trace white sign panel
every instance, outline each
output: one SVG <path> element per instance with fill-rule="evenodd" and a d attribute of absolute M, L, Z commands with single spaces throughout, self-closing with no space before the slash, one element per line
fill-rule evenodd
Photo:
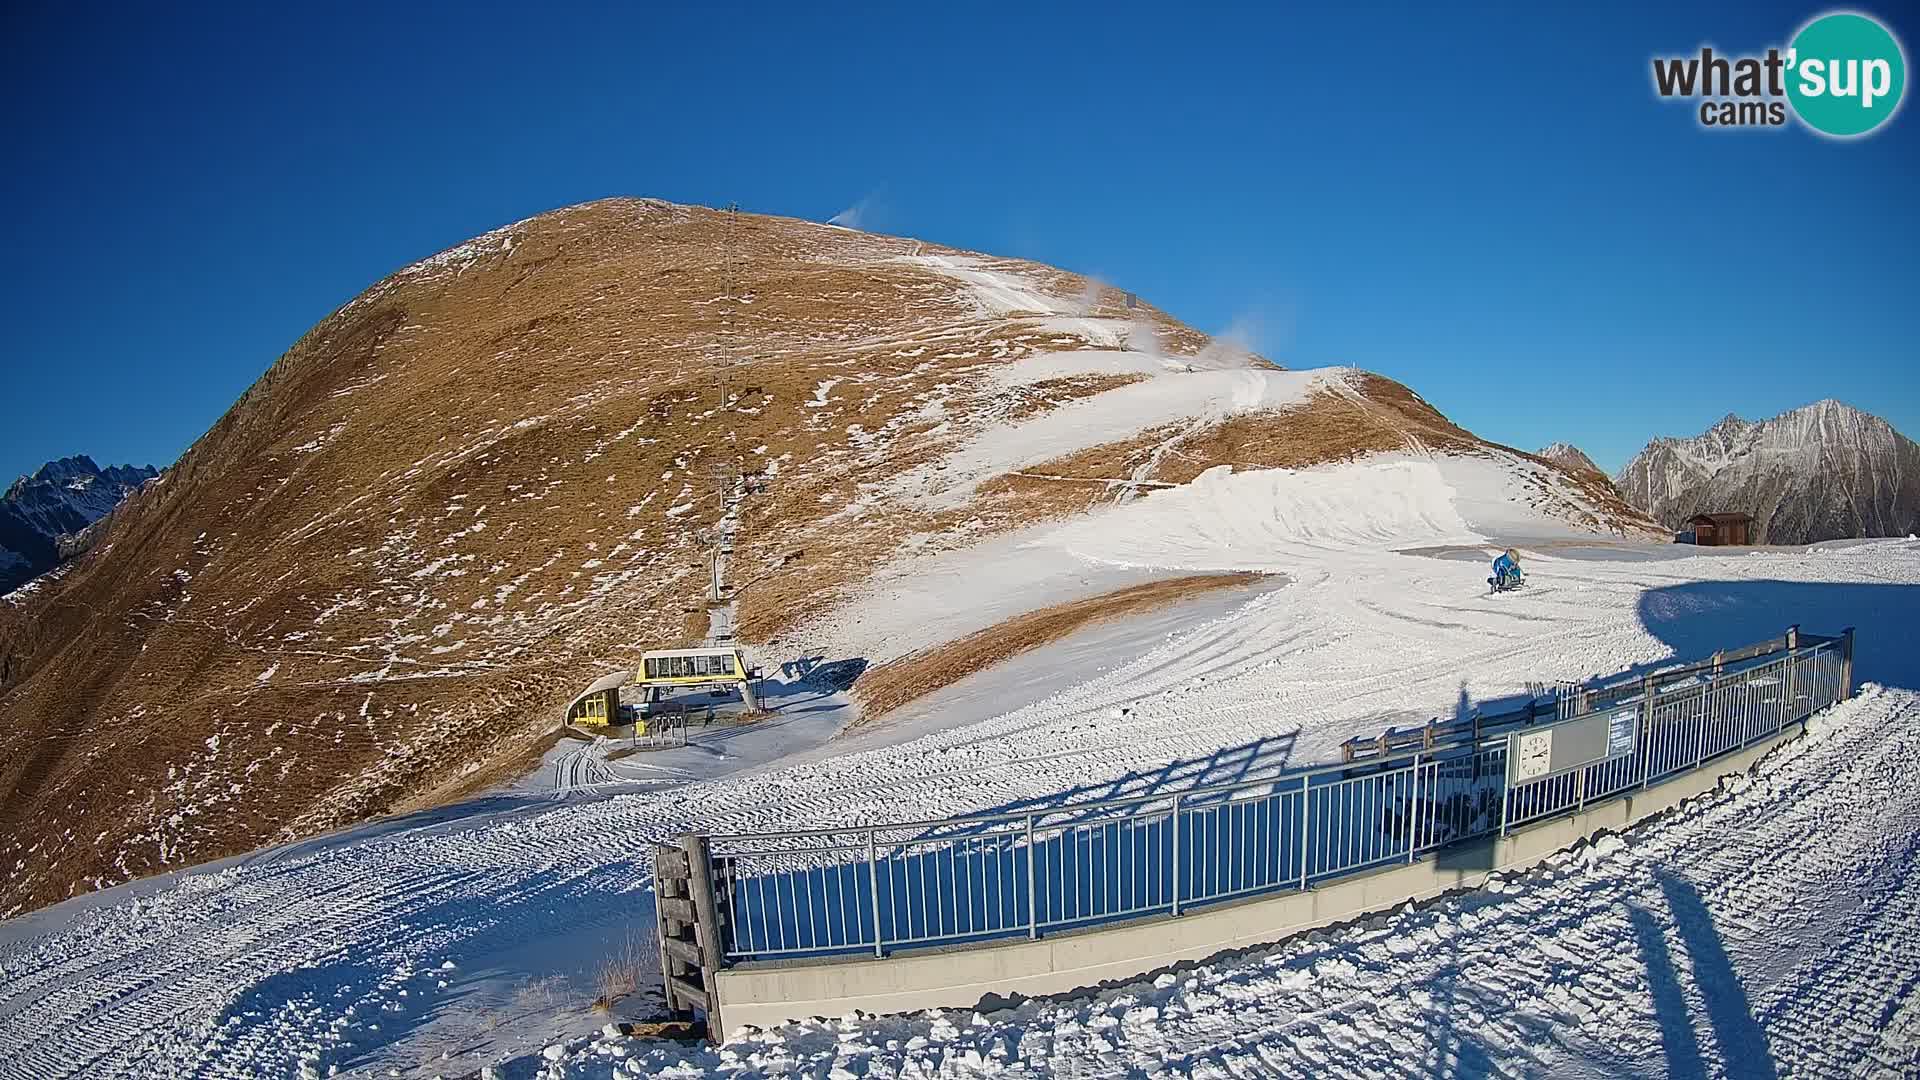
<path fill-rule="evenodd" d="M 1606 757 L 1610 759 L 1628 756 L 1635 752 L 1637 737 L 1638 708 L 1616 712 L 1609 717 L 1608 725 Z"/>
<path fill-rule="evenodd" d="M 1553 731 L 1549 729 L 1541 731 L 1521 733 L 1516 737 L 1515 752 L 1514 780 L 1519 783 L 1540 778 L 1549 774 L 1552 753 Z"/>

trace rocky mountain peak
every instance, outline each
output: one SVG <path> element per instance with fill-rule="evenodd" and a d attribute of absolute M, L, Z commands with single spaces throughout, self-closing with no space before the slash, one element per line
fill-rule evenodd
<path fill-rule="evenodd" d="M 80 548 L 71 539 L 111 513 L 125 498 L 159 473 L 151 466 L 114 466 L 102 470 L 88 455 L 81 454 L 51 460 L 38 469 L 15 480 L 0 499 L 0 595 L 10 591 L 54 567 Z"/>
<path fill-rule="evenodd" d="M 1536 452 L 1534 456 L 1550 461 L 1564 468 L 1604 474 L 1588 455 L 1574 445 L 1564 442 L 1558 442 L 1542 448 Z"/>
<path fill-rule="evenodd" d="M 1735 437 L 1752 429 L 1753 423 L 1730 412 L 1709 428 L 1705 434 L 1726 437 Z"/>
<path fill-rule="evenodd" d="M 1793 544 L 1840 538 L 1907 535 L 1920 523 L 1920 449 L 1881 418 L 1835 399 L 1824 399 L 1755 423 L 1730 414 L 1695 438 L 1654 438 L 1614 479 L 1627 500 L 1675 530 L 1694 514 L 1736 508 L 1755 512 L 1765 543 Z"/>

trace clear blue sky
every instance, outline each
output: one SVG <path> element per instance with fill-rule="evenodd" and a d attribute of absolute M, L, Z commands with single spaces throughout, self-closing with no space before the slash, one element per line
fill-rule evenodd
<path fill-rule="evenodd" d="M 623 193 L 824 219 L 866 199 L 868 227 L 1095 272 L 1209 331 L 1249 321 L 1266 353 L 1291 366 L 1353 364 L 1398 377 L 1482 436 L 1528 448 L 1567 438 L 1615 469 L 1652 434 L 1694 434 L 1728 411 L 1759 417 L 1830 395 L 1876 411 L 1920 437 L 1920 210 L 1915 196 L 1920 116 L 1911 102 L 1878 136 L 1846 144 L 1801 131 L 1703 132 L 1687 107 L 1653 99 L 1648 59 L 1712 45 L 1731 52 L 1782 44 L 1819 6 L 1658 4 L 1635 10 L 1488 8 L 1470 17 L 1406 9 L 1230 12 L 1103 4 L 1072 11 L 1044 5 L 903 5 L 829 11 L 796 4 L 685 9 L 399 4 L 293 13 L 253 4 L 224 11 L 11 3 L 0 17 L 6 141 L 0 475 L 76 451 L 110 462 L 170 463 L 307 327 L 389 271 L 497 225 L 567 203 Z M 1915 54 L 1920 24 L 1911 7 L 1870 6 Z"/>

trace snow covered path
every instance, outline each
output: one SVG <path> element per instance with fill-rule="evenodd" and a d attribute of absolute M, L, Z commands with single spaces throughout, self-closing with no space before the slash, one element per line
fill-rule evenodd
<path fill-rule="evenodd" d="M 327 1075 L 458 1075 L 505 1056 L 524 1077 L 557 1028 L 576 1036 L 598 1025 L 579 1008 L 599 958 L 651 917 L 649 845 L 695 823 L 714 829 L 821 825 L 1127 794 L 1166 784 L 1224 780 L 1324 758 L 1345 735 L 1510 694 L 1525 681 L 1606 673 L 1765 637 L 1796 621 L 1817 632 L 1860 626 L 1859 677 L 1902 688 L 1850 706 L 1761 787 L 1723 811 L 1724 830 L 1690 825 L 1494 897 L 1478 897 L 1288 946 L 1272 961 L 1229 962 L 1133 997 L 1160 1014 L 1107 1023 L 1104 1005 L 1031 1006 L 1080 1024 L 1048 1033 L 1031 1011 L 1000 1015 L 976 1031 L 965 1016 L 862 1024 L 847 1045 L 873 1044 L 869 1074 L 928 1075 L 931 1049 L 951 1045 L 948 1068 L 1002 1039 L 1030 1074 L 1124 1075 L 1166 1055 L 1198 1075 L 1431 1070 L 1440 1029 L 1465 1069 L 1475 1053 L 1519 1071 L 1664 1072 L 1658 1048 L 1687 1045 L 1672 1002 L 1687 1002 L 1705 1075 L 1744 1068 L 1753 1055 L 1725 1056 L 1728 981 L 1700 942 L 1701 910 L 1716 930 L 1774 1058 L 1820 1073 L 1863 1054 L 1872 1027 L 1913 1035 L 1913 987 L 1867 985 L 1882 972 L 1920 970 L 1890 927 L 1913 929 L 1914 783 L 1910 777 L 1920 666 L 1905 643 L 1920 611 L 1920 542 L 1888 542 L 1736 556 L 1656 550 L 1563 551 L 1529 558 L 1532 589 L 1486 598 L 1483 563 L 1229 536 L 1175 551 L 1163 529 L 1153 563 L 1285 569 L 1293 583 L 1171 634 L 1159 647 L 1094 680 L 985 722 L 844 756 L 810 753 L 791 763 L 672 789 L 569 802 L 507 797 L 368 827 L 178 876 L 130 885 L 0 924 L 0 1078 Z M 839 1053 L 839 1032 L 819 1028 L 707 1055 L 682 1051 L 693 1068 L 822 1075 Z M 1850 908 L 1847 889 L 1871 889 L 1876 905 Z M 1664 948 L 1670 979 L 1643 960 Z"/>

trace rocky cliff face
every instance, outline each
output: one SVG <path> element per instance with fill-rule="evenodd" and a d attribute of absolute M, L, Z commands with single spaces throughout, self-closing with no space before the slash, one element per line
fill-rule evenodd
<path fill-rule="evenodd" d="M 1904 536 L 1920 528 L 1920 447 L 1876 416 L 1829 399 L 1756 423 L 1729 414 L 1697 438 L 1655 438 L 1614 479 L 1626 499 L 1676 531 L 1695 513 L 1746 512 L 1755 515 L 1758 543 L 1796 544 L 1851 537 Z"/>
<path fill-rule="evenodd" d="M 152 467 L 115 466 L 102 469 L 84 454 L 51 461 L 30 475 L 19 477 L 0 498 L 0 595 L 11 591 L 84 548 L 81 536 L 159 472 Z"/>

